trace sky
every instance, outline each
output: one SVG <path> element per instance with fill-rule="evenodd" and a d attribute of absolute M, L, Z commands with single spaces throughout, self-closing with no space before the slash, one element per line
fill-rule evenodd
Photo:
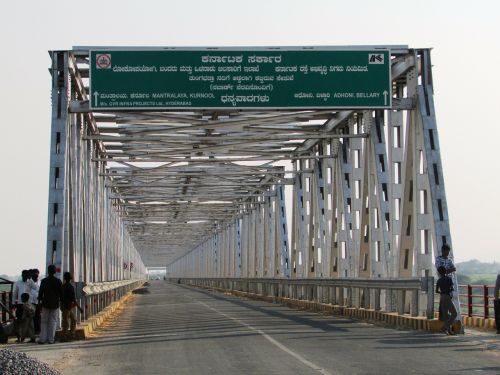
<path fill-rule="evenodd" d="M 500 2 L 493 0 L 462 1 L 436 0 L 409 1 L 399 0 L 358 1 L 316 0 L 299 1 L 291 0 L 194 0 L 172 1 L 167 0 L 115 1 L 26 1 L 3 1 L 0 16 L 0 40 L 3 52 L 0 61 L 1 146 L 0 151 L 0 274 L 16 275 L 24 268 L 44 268 L 46 235 L 51 107 L 50 97 L 49 50 L 65 50 L 77 46 L 333 46 L 360 45 L 407 45 L 411 48 L 433 48 L 432 56 L 436 111 L 447 196 L 455 262 L 477 259 L 483 261 L 500 261 L 500 241 L 498 236 L 500 204 L 500 169 L 496 154 L 500 137 L 499 117 L 496 111 L 500 103 L 500 44 L 497 39 L 500 34 Z"/>

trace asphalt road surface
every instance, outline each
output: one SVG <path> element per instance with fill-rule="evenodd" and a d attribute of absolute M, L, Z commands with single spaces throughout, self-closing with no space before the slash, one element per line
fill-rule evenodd
<path fill-rule="evenodd" d="M 325 316 L 305 311 L 293 310 L 286 307 L 266 302 L 242 299 L 232 296 L 154 280 L 145 294 L 137 294 L 117 318 L 98 331 L 97 336 L 85 341 L 47 345 L 14 345 L 17 349 L 52 364 L 64 374 L 72 375 L 93 374 L 119 375 L 134 374 L 320 374 L 500 374 L 500 339 L 489 333 L 482 334 L 488 341 L 476 335 L 447 336 L 386 328 L 342 317 Z"/>

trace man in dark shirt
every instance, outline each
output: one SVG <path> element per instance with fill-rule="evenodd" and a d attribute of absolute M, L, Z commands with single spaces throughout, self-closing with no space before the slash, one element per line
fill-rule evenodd
<path fill-rule="evenodd" d="M 455 335 L 451 328 L 451 326 L 457 316 L 456 310 L 452 300 L 453 285 L 453 281 L 450 277 L 446 275 L 447 269 L 443 266 L 439 266 L 438 271 L 440 277 L 437 282 L 436 287 L 436 293 L 440 293 L 440 303 L 439 308 L 440 314 L 440 318 L 444 323 L 442 331 L 447 334 L 451 335 Z"/>
<path fill-rule="evenodd" d="M 76 326 L 76 320 L 75 316 L 74 309 L 77 305 L 75 294 L 75 289 L 71 283 L 72 277 L 70 272 L 65 272 L 63 276 L 63 290 L 61 310 L 62 310 L 62 324 L 61 341 L 67 341 L 73 339 L 75 334 Z M 68 328 L 71 330 L 68 333 Z"/>
<path fill-rule="evenodd" d="M 55 265 L 48 265 L 48 276 L 41 281 L 38 297 L 39 303 L 42 307 L 41 318 L 41 328 L 40 337 L 38 343 L 43 344 L 47 343 L 52 344 L 54 343 L 58 311 L 60 305 L 60 301 L 62 297 L 62 281 L 55 277 L 56 269 Z"/>

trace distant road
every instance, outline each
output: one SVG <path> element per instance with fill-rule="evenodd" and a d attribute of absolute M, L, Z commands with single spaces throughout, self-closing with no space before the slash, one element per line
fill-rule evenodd
<path fill-rule="evenodd" d="M 493 343 L 488 346 L 468 335 L 455 337 L 389 329 L 345 318 L 319 315 L 260 301 L 244 300 L 231 296 L 153 280 L 149 294 L 138 294 L 135 299 L 115 321 L 100 331 L 98 337 L 83 342 L 38 346 L 23 346 L 26 353 L 55 364 L 67 375 L 98 374 L 115 375 L 134 374 L 284 374 L 441 374 L 445 373 L 458 374 L 500 374 L 500 348 Z"/>

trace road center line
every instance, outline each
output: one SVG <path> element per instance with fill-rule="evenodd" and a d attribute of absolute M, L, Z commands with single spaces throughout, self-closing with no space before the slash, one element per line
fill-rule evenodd
<path fill-rule="evenodd" d="M 198 301 L 198 303 L 219 314 L 240 324 L 246 327 L 250 330 L 258 333 L 268 340 L 270 342 L 305 365 L 318 372 L 325 375 L 333 375 L 333 374 L 317 365 L 309 361 L 297 353 L 293 351 L 270 336 L 261 330 L 254 327 L 232 316 L 222 312 L 210 306 L 205 303 Z"/>

